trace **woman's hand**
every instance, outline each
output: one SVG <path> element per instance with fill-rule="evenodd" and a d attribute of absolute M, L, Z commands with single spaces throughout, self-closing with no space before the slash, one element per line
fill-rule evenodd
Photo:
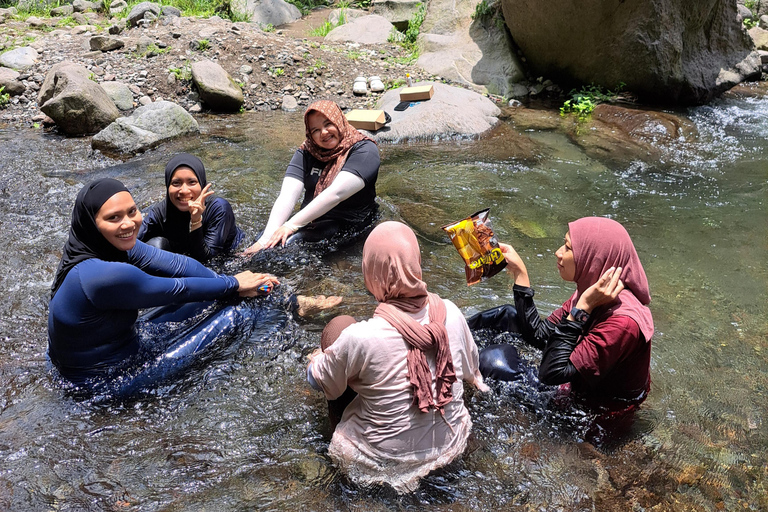
<path fill-rule="evenodd" d="M 188 205 L 190 216 L 190 223 L 193 225 L 202 223 L 202 216 L 205 210 L 205 200 L 215 193 L 211 190 L 212 184 L 208 183 L 202 190 L 198 197 L 189 201 Z"/>
<path fill-rule="evenodd" d="M 508 266 L 508 270 L 511 271 L 514 277 L 515 283 L 521 286 L 529 287 L 530 283 L 527 272 L 527 269 L 522 259 L 512 246 L 504 243 L 499 243 L 499 246 L 504 256 Z"/>
<path fill-rule="evenodd" d="M 602 305 L 612 302 L 624 288 L 624 285 L 620 278 L 622 267 L 611 267 L 602 275 L 596 283 L 591 286 L 582 294 L 577 303 L 576 307 L 590 313 L 596 308 Z"/>
<path fill-rule="evenodd" d="M 264 248 L 258 241 L 241 253 L 240 256 L 245 257 L 247 257 L 257 253 L 257 252 L 261 251 Z"/>
<path fill-rule="evenodd" d="M 266 248 L 270 248 L 279 244 L 284 247 L 288 237 L 297 231 L 297 229 L 291 226 L 286 223 L 279 227 L 273 234 L 263 247 Z"/>
<path fill-rule="evenodd" d="M 273 287 L 279 284 L 278 279 L 268 274 L 254 273 L 250 271 L 245 271 L 234 276 L 239 283 L 238 292 L 241 297 L 252 297 L 265 295 L 269 293 L 258 289 L 264 285 L 270 285 Z"/>

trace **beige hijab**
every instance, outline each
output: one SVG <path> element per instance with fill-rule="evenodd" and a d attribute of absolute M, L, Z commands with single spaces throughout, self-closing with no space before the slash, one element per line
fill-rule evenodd
<path fill-rule="evenodd" d="M 438 295 L 427 292 L 427 285 L 422 279 L 420 249 L 414 232 L 402 223 L 389 221 L 378 225 L 371 233 L 365 243 L 363 253 L 362 270 L 367 288 L 379 302 L 374 315 L 382 318 L 396 328 L 408 345 L 407 361 L 409 379 L 414 389 L 414 403 L 423 413 L 434 407 L 442 413 L 443 406 L 452 400 L 451 386 L 456 380 L 445 323 L 446 319 L 446 306 Z M 435 350 L 436 384 L 436 394 L 433 398 L 431 390 L 432 376 L 424 352 Z M 421 311 L 429 303 L 429 324 L 422 325 L 406 314 Z"/>

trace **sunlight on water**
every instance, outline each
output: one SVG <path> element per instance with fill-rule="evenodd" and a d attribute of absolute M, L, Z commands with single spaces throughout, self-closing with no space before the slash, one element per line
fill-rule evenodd
<path fill-rule="evenodd" d="M 29 132 L 0 131 L 0 210 L 2 271 L 0 370 L 0 510 L 128 510 L 621 510 L 631 501 L 639 510 L 665 502 L 670 510 L 765 509 L 768 480 L 768 367 L 766 191 L 768 100 L 729 100 L 686 111 L 699 135 L 668 145 L 661 161 L 636 161 L 616 169 L 589 157 L 563 135 L 553 132 L 525 132 L 537 157 L 519 157 L 506 142 L 514 130 L 504 125 L 482 140 L 381 147 L 383 162 L 378 188 L 382 218 L 403 220 L 413 226 L 421 242 L 425 278 L 432 290 L 453 301 L 468 314 L 511 300 L 511 283 L 506 273 L 468 288 L 461 262 L 441 227 L 489 206 L 494 230 L 526 259 L 541 312 L 550 313 L 574 291 L 558 277 L 553 258 L 570 221 L 586 215 L 607 215 L 623 223 L 631 234 L 650 279 L 656 328 L 652 366 L 653 387 L 626 439 L 599 449 L 583 442 L 591 420 L 579 409 L 553 407 L 556 391 L 538 384 L 535 369 L 540 354 L 512 339 L 478 332 L 479 346 L 505 341 L 516 343 L 529 370 L 521 382 L 493 384 L 491 394 L 466 393 L 475 430 L 465 457 L 427 478 L 416 493 L 400 497 L 387 488 L 358 489 L 338 473 L 326 455 L 330 432 L 325 401 L 305 384 L 305 356 L 316 346 L 326 317 L 253 333 L 208 359 L 180 380 L 124 403 L 79 402 L 61 391 L 45 358 L 48 290 L 66 237 L 73 199 L 82 184 L 103 175 L 123 179 L 142 208 L 164 197 L 162 171 L 170 153 L 189 150 L 203 158 L 215 190 L 229 199 L 250 241 L 262 230 L 288 161 L 303 137 L 301 115 L 276 113 L 201 118 L 202 135 L 172 142 L 123 163 L 91 152 L 87 141 Z M 361 243 L 324 257 L 298 251 L 278 258 L 255 258 L 250 267 L 275 273 L 294 291 L 345 295 L 339 312 L 365 318 L 376 305 L 365 289 L 360 269 Z M 234 272 L 244 264 L 233 259 L 221 269 Z"/>

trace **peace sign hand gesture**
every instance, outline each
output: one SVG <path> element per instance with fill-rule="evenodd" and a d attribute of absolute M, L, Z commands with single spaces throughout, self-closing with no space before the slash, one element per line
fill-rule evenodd
<path fill-rule="evenodd" d="M 211 190 L 212 184 L 208 183 L 203 189 L 198 197 L 188 202 L 188 206 L 191 218 L 189 219 L 192 226 L 202 223 L 202 216 L 205 210 L 205 200 L 215 193 Z"/>

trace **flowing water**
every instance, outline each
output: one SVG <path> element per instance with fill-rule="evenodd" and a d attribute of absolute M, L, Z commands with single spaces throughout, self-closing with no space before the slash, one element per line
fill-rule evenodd
<path fill-rule="evenodd" d="M 174 151 L 191 151 L 203 158 L 216 191 L 230 200 L 250 239 L 263 227 L 286 165 L 303 135 L 300 114 L 271 113 L 202 118 L 200 136 L 175 141 L 124 162 L 91 153 L 87 140 L 65 138 L 36 131 L 0 129 L 0 315 L 0 509 L 7 510 L 561 510 L 698 510 L 767 510 L 768 461 L 768 286 L 766 200 L 768 188 L 768 100 L 732 99 L 684 112 L 697 125 L 698 137 L 667 146 L 663 163 L 638 161 L 617 167 L 589 158 L 564 136 L 553 132 L 526 132 L 541 158 L 526 161 L 509 149 L 518 133 L 506 122 L 482 140 L 381 146 L 383 161 L 378 188 L 383 218 L 407 221 L 420 237 L 426 281 L 432 290 L 453 301 L 468 314 L 509 301 L 512 285 L 506 273 L 468 288 L 461 261 L 439 227 L 489 206 L 498 238 L 513 244 L 526 259 L 541 312 L 549 313 L 571 294 L 573 286 L 560 280 L 553 258 L 570 220 L 587 215 L 608 215 L 624 224 L 633 237 L 651 285 L 656 332 L 653 342 L 652 389 L 630 434 L 620 442 L 596 448 L 584 441 L 584 416 L 577 410 L 555 411 L 547 405 L 551 390 L 536 391 L 528 383 L 494 384 L 492 394 L 468 393 L 467 402 L 475 424 L 468 453 L 444 470 L 425 479 L 418 492 L 400 497 L 386 488 L 362 489 L 350 484 L 327 459 L 329 428 L 324 399 L 305 384 L 305 356 L 318 344 L 324 318 L 293 323 L 276 333 L 239 340 L 226 354 L 210 359 L 178 381 L 128 402 L 96 404 L 77 400 L 62 391 L 45 357 L 48 290 L 66 237 L 74 197 L 83 183 L 104 175 L 123 179 L 142 208 L 163 197 L 162 167 Z M 254 265 L 275 272 L 292 288 L 307 293 L 334 293 L 346 296 L 341 311 L 363 319 L 375 305 L 362 283 L 359 245 L 323 257 L 297 256 L 288 264 L 263 261 Z M 523 348 L 522 355 L 533 365 L 538 354 Z"/>

